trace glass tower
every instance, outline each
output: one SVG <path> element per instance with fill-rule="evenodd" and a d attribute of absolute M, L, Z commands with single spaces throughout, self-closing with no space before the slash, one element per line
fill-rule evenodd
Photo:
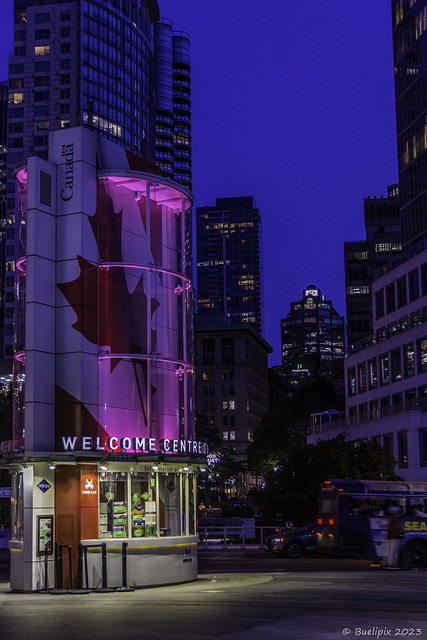
<path fill-rule="evenodd" d="M 425 80 L 427 65 L 427 0 L 394 0 L 392 4 L 393 18 L 393 41 L 398 155 L 400 202 L 402 221 L 403 249 L 413 245 L 427 236 L 427 169 L 426 165 L 427 151 L 427 92 Z"/>
<path fill-rule="evenodd" d="M 197 207 L 196 211 L 197 229 L 197 283 L 198 316 L 205 321 L 209 316 L 214 323 L 239 324 L 248 324 L 262 335 L 263 328 L 263 309 L 262 234 L 261 214 L 253 197 L 216 198 L 216 206 Z"/>

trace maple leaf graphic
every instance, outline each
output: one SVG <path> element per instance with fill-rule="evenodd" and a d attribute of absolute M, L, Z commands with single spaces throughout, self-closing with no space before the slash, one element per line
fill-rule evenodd
<path fill-rule="evenodd" d="M 93 344 L 111 349 L 111 354 L 147 354 L 147 297 L 144 291 L 144 277 L 140 277 L 134 290 L 130 292 L 127 283 L 124 267 L 100 268 L 78 254 L 77 258 L 80 270 L 79 276 L 74 280 L 57 285 L 78 317 L 71 326 Z M 103 182 L 98 181 L 96 214 L 88 219 L 98 247 L 101 262 L 123 262 L 121 244 L 123 210 L 115 213 L 112 201 Z M 151 225 L 150 249 L 155 262 L 160 259 L 162 247 L 161 215 L 153 215 Z M 146 387 L 146 361 L 126 357 L 132 361 L 145 424 L 148 424 L 138 371 L 141 373 Z M 146 230 L 145 200 L 141 199 L 138 209 L 143 226 Z M 160 303 L 157 299 L 152 297 L 149 311 L 152 317 Z M 155 351 L 157 333 L 154 328 L 151 332 L 151 349 Z M 110 373 L 117 366 L 122 358 L 110 358 Z M 161 210 L 153 203 L 153 213 L 161 214 Z M 155 388 L 151 386 L 151 394 L 155 394 Z"/>

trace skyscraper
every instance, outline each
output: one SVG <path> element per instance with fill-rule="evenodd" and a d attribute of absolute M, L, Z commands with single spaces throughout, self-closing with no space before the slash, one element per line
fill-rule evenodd
<path fill-rule="evenodd" d="M 191 87 L 190 64 L 190 42 L 188 34 L 181 32 L 174 32 L 172 24 L 169 20 L 163 19 L 154 24 L 154 34 L 156 97 L 156 156 L 157 162 L 162 169 L 165 177 L 170 177 L 191 189 L 192 181 L 191 150 Z"/>
<path fill-rule="evenodd" d="M 402 248 L 399 204 L 398 185 L 390 185 L 387 190 L 387 197 L 365 198 L 364 203 L 364 216 L 366 239 L 360 241 L 344 242 L 346 298 L 347 330 L 347 340 L 350 345 L 372 334 L 373 330 L 371 296 L 371 286 L 377 271 L 385 264 L 400 254 Z"/>
<path fill-rule="evenodd" d="M 282 364 L 288 380 L 294 383 L 303 380 L 319 377 L 331 380 L 342 380 L 343 376 L 344 348 L 344 319 L 333 307 L 331 301 L 326 300 L 321 291 L 314 285 L 309 285 L 303 292 L 303 296 L 301 300 L 291 303 L 291 309 L 288 315 L 281 322 Z"/>
<path fill-rule="evenodd" d="M 425 74 L 427 67 L 427 0 L 392 0 L 394 69 L 395 85 L 397 143 L 403 241 L 403 250 L 427 237 L 427 177 L 426 164 L 427 130 L 426 126 L 427 105 L 425 97 Z"/>
<path fill-rule="evenodd" d="M 14 51 L 9 63 L 9 107 L 8 164 L 11 170 L 33 155 L 47 160 L 49 131 L 79 126 L 88 127 L 141 158 L 153 163 L 158 161 L 166 176 L 176 179 L 187 187 L 191 186 L 190 78 L 189 35 L 181 33 L 175 35 L 169 22 L 155 31 L 152 24 L 160 19 L 157 0 L 43 0 L 14 0 Z M 159 120 L 156 145 L 156 93 L 159 118 L 166 94 L 171 105 L 172 159 L 169 172 L 159 144 L 164 121 Z M 17 249 L 13 236 L 15 202 L 12 179 L 9 184 L 8 211 L 7 270 L 13 271 Z M 12 355 L 12 325 L 13 289 L 6 288 L 5 335 L 4 356 Z M 156 62 L 156 40 L 161 60 L 167 47 L 170 64 Z M 177 158 L 185 152 L 185 168 L 175 162 L 175 144 Z M 160 29 L 167 30 L 169 40 L 166 44 L 159 35 Z M 141 169 L 149 167 L 140 162 Z M 176 86 L 180 95 L 175 96 Z"/>
<path fill-rule="evenodd" d="M 215 206 L 205 206 L 196 208 L 197 234 L 197 293 L 198 307 L 197 312 L 205 325 L 209 315 L 214 324 L 248 324 L 262 334 L 263 330 L 263 284 L 262 261 L 262 224 L 261 215 L 253 196 L 243 197 L 217 198 Z"/>

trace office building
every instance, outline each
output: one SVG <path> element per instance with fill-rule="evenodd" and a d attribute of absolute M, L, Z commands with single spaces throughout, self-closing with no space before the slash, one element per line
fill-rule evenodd
<path fill-rule="evenodd" d="M 407 253 L 403 253 L 392 262 L 380 268 L 372 285 L 373 315 L 373 334 L 351 346 L 345 362 L 346 406 L 346 419 L 329 423 L 311 425 L 308 441 L 313 443 L 320 439 L 333 437 L 344 432 L 349 440 L 366 439 L 378 441 L 397 461 L 396 472 L 408 481 L 426 481 L 427 477 L 427 258 L 426 248 L 416 253 L 412 247 Z"/>
<path fill-rule="evenodd" d="M 205 324 L 211 321 L 214 325 L 223 324 L 235 325 L 247 324 L 262 335 L 263 331 L 263 268 L 262 245 L 262 222 L 260 212 L 252 196 L 244 197 L 217 198 L 215 206 L 196 207 L 197 236 L 197 313 Z"/>
<path fill-rule="evenodd" d="M 309 285 L 303 292 L 303 296 L 301 300 L 291 303 L 289 314 L 281 322 L 282 367 L 288 381 L 293 384 L 319 377 L 334 382 L 339 386 L 343 378 L 344 346 L 345 333 L 344 324 L 344 318 L 334 309 L 331 300 L 326 300 L 320 289 L 313 285 Z"/>
<path fill-rule="evenodd" d="M 191 120 L 189 36 L 181 32 L 174 33 L 171 24 L 166 21 L 153 28 L 160 15 L 157 0 L 43 0 L 14 0 L 14 51 L 9 60 L 9 105 L 8 166 L 13 169 L 32 155 L 47 159 L 49 132 L 76 126 L 88 127 L 140 158 L 141 170 L 144 160 L 159 162 L 167 177 L 176 179 L 187 188 L 191 186 Z M 13 289 L 6 284 L 5 335 L 4 355 L 10 357 L 12 353 L 12 329 Z M 13 236 L 15 201 L 12 180 L 8 188 L 8 235 Z M 8 272 L 13 273 L 17 248 L 11 236 L 6 246 Z M 163 130 L 168 125 L 173 138 L 167 141 L 172 163 L 164 157 Z M 159 55 L 156 59 L 156 41 Z"/>
<path fill-rule="evenodd" d="M 371 297 L 371 285 L 376 271 L 383 265 L 400 254 L 401 250 L 401 231 L 399 207 L 398 185 L 391 185 L 387 190 L 387 197 L 365 198 L 364 203 L 364 219 L 366 239 L 361 241 L 344 242 L 344 252 L 346 299 L 347 343 L 350 345 L 367 336 L 371 335 L 373 331 Z"/>
<path fill-rule="evenodd" d="M 250 326 L 203 325 L 204 316 L 197 316 L 194 335 L 195 341 L 195 369 L 196 373 L 195 400 L 197 413 L 206 416 L 209 427 L 216 427 L 220 433 L 222 442 L 221 449 L 239 462 L 244 462 L 246 458 L 246 449 L 261 418 L 269 410 L 268 355 L 272 350 L 271 346 Z M 242 474 L 230 488 L 228 498 L 243 498 L 256 481 L 250 474 Z"/>

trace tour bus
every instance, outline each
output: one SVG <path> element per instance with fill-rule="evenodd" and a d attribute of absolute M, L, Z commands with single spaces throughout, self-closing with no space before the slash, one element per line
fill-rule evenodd
<path fill-rule="evenodd" d="M 328 480 L 322 484 L 320 492 L 317 534 L 319 551 L 331 554 L 371 560 L 372 563 L 385 564 L 388 552 L 387 530 L 391 515 L 397 515 L 403 534 L 400 558 L 400 564 L 421 568 L 427 566 L 427 483 L 396 481 Z"/>

